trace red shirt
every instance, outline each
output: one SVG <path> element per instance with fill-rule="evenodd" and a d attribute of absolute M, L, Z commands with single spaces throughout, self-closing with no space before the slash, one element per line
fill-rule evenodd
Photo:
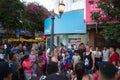
<path fill-rule="evenodd" d="M 115 65 L 119 64 L 118 63 L 118 59 L 119 61 L 118 56 L 116 53 L 113 53 L 110 57 L 109 61 L 112 63 L 113 62 L 115 62 Z"/>

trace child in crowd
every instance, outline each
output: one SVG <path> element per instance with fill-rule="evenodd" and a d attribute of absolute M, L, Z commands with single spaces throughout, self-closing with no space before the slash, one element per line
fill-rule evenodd
<path fill-rule="evenodd" d="M 32 49 L 31 52 L 29 56 L 30 61 L 31 61 L 32 65 L 33 75 L 34 73 L 35 74 L 36 66 L 36 62 L 35 64 L 36 60 L 36 55 Z M 34 75 L 34 76 L 35 76 L 35 75 Z"/>
<path fill-rule="evenodd" d="M 36 61 L 37 65 L 36 72 L 37 76 L 37 80 L 41 79 L 40 78 L 43 74 L 43 70 L 45 63 L 45 62 L 43 58 L 43 53 L 44 52 L 40 51 L 39 50 L 37 60 Z"/>
<path fill-rule="evenodd" d="M 70 52 L 68 51 L 66 51 L 66 57 L 65 62 L 66 60 L 65 65 L 66 70 L 68 70 L 71 66 L 71 59 L 72 61 L 70 54 Z"/>
<path fill-rule="evenodd" d="M 73 67 L 74 71 L 75 69 L 75 65 L 80 62 L 81 62 L 81 58 L 78 54 L 78 51 L 76 49 L 74 52 L 75 55 L 73 55 L 72 59 Z"/>
<path fill-rule="evenodd" d="M 65 70 L 64 65 L 63 57 L 62 56 L 58 56 L 58 61 L 59 59 L 58 64 L 58 66 L 60 73 L 64 73 L 64 68 Z"/>
<path fill-rule="evenodd" d="M 25 80 L 30 80 L 32 77 L 32 64 L 30 60 L 28 55 L 25 55 L 24 58 L 24 60 L 22 64 L 24 71 Z"/>

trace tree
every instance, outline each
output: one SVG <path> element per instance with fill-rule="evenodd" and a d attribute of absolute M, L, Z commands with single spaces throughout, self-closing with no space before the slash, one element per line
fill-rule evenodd
<path fill-rule="evenodd" d="M 14 30 L 18 27 L 22 27 L 22 23 L 21 23 L 23 18 L 25 17 L 25 8 L 24 3 L 23 3 L 18 0 L 0 0 L 0 21 L 3 27 L 10 31 L 10 30 Z"/>
<path fill-rule="evenodd" d="M 29 28 L 28 29 L 33 31 L 31 32 L 38 31 L 42 31 L 43 33 L 44 27 L 44 19 L 50 16 L 50 14 L 47 9 L 37 3 L 29 3 L 26 7 L 26 18 L 28 22 L 29 26 Z"/>
<path fill-rule="evenodd" d="M 91 16 L 91 17 L 94 21 L 102 23 L 99 25 L 104 26 L 104 28 L 102 32 L 101 32 L 103 36 L 104 36 L 107 41 L 112 42 L 120 42 L 120 1 L 118 0 L 99 0 L 97 4 L 99 6 L 97 7 L 101 9 L 101 10 L 97 12 L 93 12 Z"/>

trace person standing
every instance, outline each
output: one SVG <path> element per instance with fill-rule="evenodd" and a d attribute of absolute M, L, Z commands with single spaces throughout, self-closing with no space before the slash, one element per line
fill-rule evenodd
<path fill-rule="evenodd" d="M 13 53 L 9 54 L 10 61 L 9 62 L 10 70 L 12 74 L 12 80 L 18 80 L 19 78 L 19 74 L 18 70 L 19 68 L 19 64 L 17 64 L 17 58 L 16 53 Z"/>
<path fill-rule="evenodd" d="M 118 64 L 119 58 L 117 53 L 115 51 L 113 47 L 110 47 L 110 51 L 111 55 L 110 56 L 109 61 L 115 65 L 116 67 Z"/>
<path fill-rule="evenodd" d="M 81 62 L 81 58 L 78 54 L 78 51 L 76 49 L 74 52 L 75 56 L 74 54 L 72 58 L 73 66 L 74 71 L 75 69 L 75 65 L 80 62 Z"/>
<path fill-rule="evenodd" d="M 91 74 L 94 69 L 95 65 L 95 62 L 94 55 L 91 51 L 90 53 L 90 48 L 88 47 L 86 47 L 86 51 L 84 55 L 84 63 L 86 70 L 86 74 Z"/>
<path fill-rule="evenodd" d="M 78 51 L 81 58 L 81 61 L 83 61 L 83 54 L 85 51 L 84 43 L 81 43 L 78 48 Z"/>
<path fill-rule="evenodd" d="M 70 52 L 68 51 L 66 51 L 66 55 L 65 62 L 65 66 L 66 70 L 70 69 L 71 65 L 71 63 L 72 57 L 71 59 Z"/>
<path fill-rule="evenodd" d="M 108 62 L 109 60 L 109 51 L 105 46 L 102 52 L 103 55 L 102 60 L 104 62 Z"/>
<path fill-rule="evenodd" d="M 24 70 L 24 74 L 25 80 L 31 80 L 32 76 L 32 64 L 30 60 L 28 55 L 25 55 L 24 58 L 24 60 L 22 64 Z"/>
<path fill-rule="evenodd" d="M 44 59 L 43 58 L 43 52 L 42 51 L 40 52 L 39 50 L 38 55 L 38 56 L 36 60 L 37 68 L 36 67 L 37 80 L 41 79 L 40 78 L 43 74 L 43 70 L 45 63 Z"/>
<path fill-rule="evenodd" d="M 36 64 L 36 55 L 32 49 L 29 56 L 29 58 L 32 64 L 33 76 L 35 76 Z"/>
<path fill-rule="evenodd" d="M 96 50 L 92 53 L 94 53 L 95 61 L 95 63 L 98 63 L 102 61 L 101 59 L 102 57 L 102 53 L 100 52 L 98 47 L 96 47 Z"/>

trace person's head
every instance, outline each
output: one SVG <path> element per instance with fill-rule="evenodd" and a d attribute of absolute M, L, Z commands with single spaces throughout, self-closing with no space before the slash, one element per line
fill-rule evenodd
<path fill-rule="evenodd" d="M 63 58 L 61 54 L 59 57 L 58 55 L 58 60 L 61 61 L 63 60 Z"/>
<path fill-rule="evenodd" d="M 71 49 L 74 50 L 74 45 L 71 45 Z"/>
<path fill-rule="evenodd" d="M 17 59 L 16 53 L 10 53 L 9 55 L 9 59 L 13 61 L 16 61 Z"/>
<path fill-rule="evenodd" d="M 57 73 L 58 71 L 58 64 L 55 62 L 49 62 L 51 63 L 47 64 L 47 70 L 46 68 L 47 75 L 54 74 L 52 73 Z"/>
<path fill-rule="evenodd" d="M 12 78 L 10 71 L 9 64 L 8 63 L 4 61 L 0 61 L 0 80 L 11 80 L 11 76 Z"/>
<path fill-rule="evenodd" d="M 29 59 L 29 55 L 25 55 L 24 58 L 25 61 L 28 61 Z"/>
<path fill-rule="evenodd" d="M 66 55 L 69 56 L 70 55 L 70 51 L 66 51 Z"/>
<path fill-rule="evenodd" d="M 90 52 L 90 47 L 88 45 L 86 48 L 86 52 Z"/>
<path fill-rule="evenodd" d="M 82 80 L 82 78 L 85 73 L 85 67 L 83 63 L 77 63 L 75 66 L 75 71 L 77 76 L 77 80 Z"/>
<path fill-rule="evenodd" d="M 113 47 L 109 47 L 111 48 L 109 49 L 111 53 L 114 52 L 114 48 Z"/>
<path fill-rule="evenodd" d="M 82 44 L 79 44 L 79 48 L 84 49 L 84 43 L 80 43 Z"/>
<path fill-rule="evenodd" d="M 23 50 L 26 51 L 27 49 L 27 47 L 25 46 L 23 46 Z"/>
<path fill-rule="evenodd" d="M 19 43 L 18 46 L 19 49 L 22 49 L 22 43 Z"/>
<path fill-rule="evenodd" d="M 65 53 L 65 49 L 62 48 L 61 51 L 61 53 Z"/>
<path fill-rule="evenodd" d="M 94 51 L 92 50 L 94 50 L 93 46 L 90 46 L 90 50 Z"/>
<path fill-rule="evenodd" d="M 42 51 L 38 51 L 38 56 L 41 57 L 43 56 L 43 52 Z"/>
<path fill-rule="evenodd" d="M 102 49 L 107 50 L 107 48 L 105 47 Z"/>
<path fill-rule="evenodd" d="M 76 55 L 78 55 L 79 51 L 78 53 L 78 50 L 75 50 L 74 53 Z"/>
<path fill-rule="evenodd" d="M 96 47 L 96 51 L 99 51 L 99 49 L 100 48 Z"/>
<path fill-rule="evenodd" d="M 33 55 L 35 54 L 33 50 L 31 50 L 30 54 Z"/>
<path fill-rule="evenodd" d="M 100 63 L 99 68 L 99 80 L 115 80 L 116 74 L 117 76 L 118 68 L 117 70 L 116 65 L 115 67 L 112 63 L 108 62 L 102 62 L 104 63 Z"/>

